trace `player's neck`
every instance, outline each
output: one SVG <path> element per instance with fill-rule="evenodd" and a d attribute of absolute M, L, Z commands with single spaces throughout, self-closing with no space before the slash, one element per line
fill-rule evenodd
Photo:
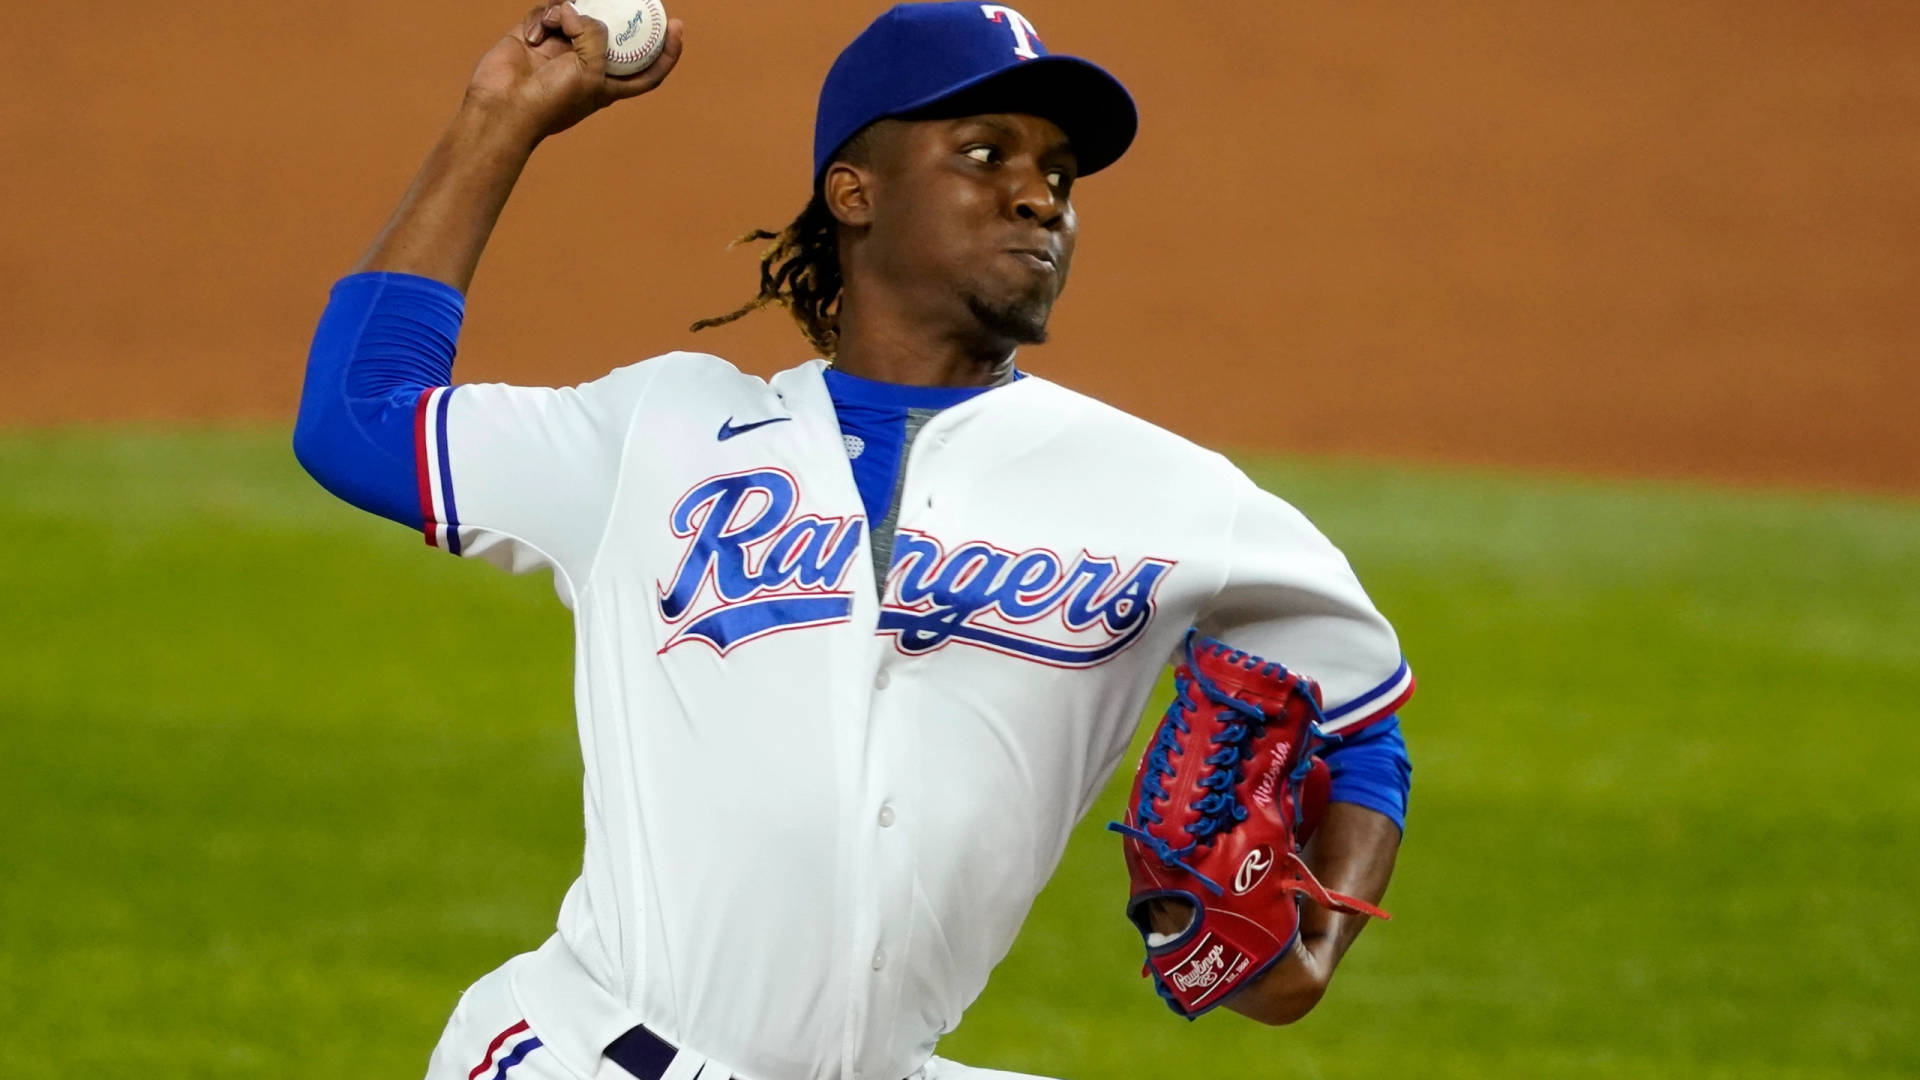
<path fill-rule="evenodd" d="M 839 343 L 834 363 L 835 369 L 864 379 L 901 385 L 939 387 L 992 386 L 1004 381 L 1014 366 L 1014 346 L 1004 342 L 984 339 L 976 327 L 952 329 L 924 326 L 902 318 L 875 318 L 871 308 L 844 304 L 839 314 Z"/>

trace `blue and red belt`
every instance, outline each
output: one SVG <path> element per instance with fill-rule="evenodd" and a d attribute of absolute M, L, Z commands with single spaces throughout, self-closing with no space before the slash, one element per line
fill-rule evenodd
<path fill-rule="evenodd" d="M 678 1052 L 676 1048 L 642 1025 L 637 1025 L 621 1036 L 605 1049 L 604 1055 L 639 1080 L 661 1080 Z"/>

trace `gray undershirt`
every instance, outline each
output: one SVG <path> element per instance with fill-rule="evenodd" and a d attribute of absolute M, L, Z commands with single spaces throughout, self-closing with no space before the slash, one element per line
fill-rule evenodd
<path fill-rule="evenodd" d="M 901 456 L 886 514 L 882 519 L 870 525 L 870 547 L 877 588 L 884 592 L 889 573 L 908 461 L 915 441 L 926 424 L 942 410 L 909 408 L 904 427 Z"/>
<path fill-rule="evenodd" d="M 884 597 L 890 570 L 902 495 L 907 468 L 914 443 L 924 426 L 943 410 L 936 408 L 909 408 L 904 426 L 900 459 L 886 513 L 881 520 L 870 523 L 870 549 L 877 588 Z M 1011 384 L 1018 378 L 1018 370 L 1010 366 L 1008 370 L 988 388 L 996 388 Z"/>

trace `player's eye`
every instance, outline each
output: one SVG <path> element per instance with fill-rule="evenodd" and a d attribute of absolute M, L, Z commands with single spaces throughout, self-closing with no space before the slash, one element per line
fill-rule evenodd
<path fill-rule="evenodd" d="M 1046 177 L 1050 186 L 1057 189 L 1063 188 L 1067 182 L 1067 176 L 1064 170 L 1058 169 L 1047 170 Z"/>
<path fill-rule="evenodd" d="M 996 147 L 982 144 L 968 147 L 963 151 L 965 155 L 980 163 L 991 164 L 998 160 L 999 155 Z"/>

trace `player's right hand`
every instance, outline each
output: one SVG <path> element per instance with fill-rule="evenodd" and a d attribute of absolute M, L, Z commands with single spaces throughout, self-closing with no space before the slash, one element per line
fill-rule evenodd
<path fill-rule="evenodd" d="M 662 54 L 645 70 L 625 78 L 607 76 L 604 66 L 608 35 L 605 24 L 581 14 L 570 3 L 542 4 L 532 9 L 527 17 L 488 51 L 476 67 L 467 90 L 468 103 L 505 113 L 510 120 L 522 124 L 534 140 L 558 133 L 613 102 L 646 93 L 662 83 L 678 62 L 682 47 L 682 22 L 670 19 Z"/>

